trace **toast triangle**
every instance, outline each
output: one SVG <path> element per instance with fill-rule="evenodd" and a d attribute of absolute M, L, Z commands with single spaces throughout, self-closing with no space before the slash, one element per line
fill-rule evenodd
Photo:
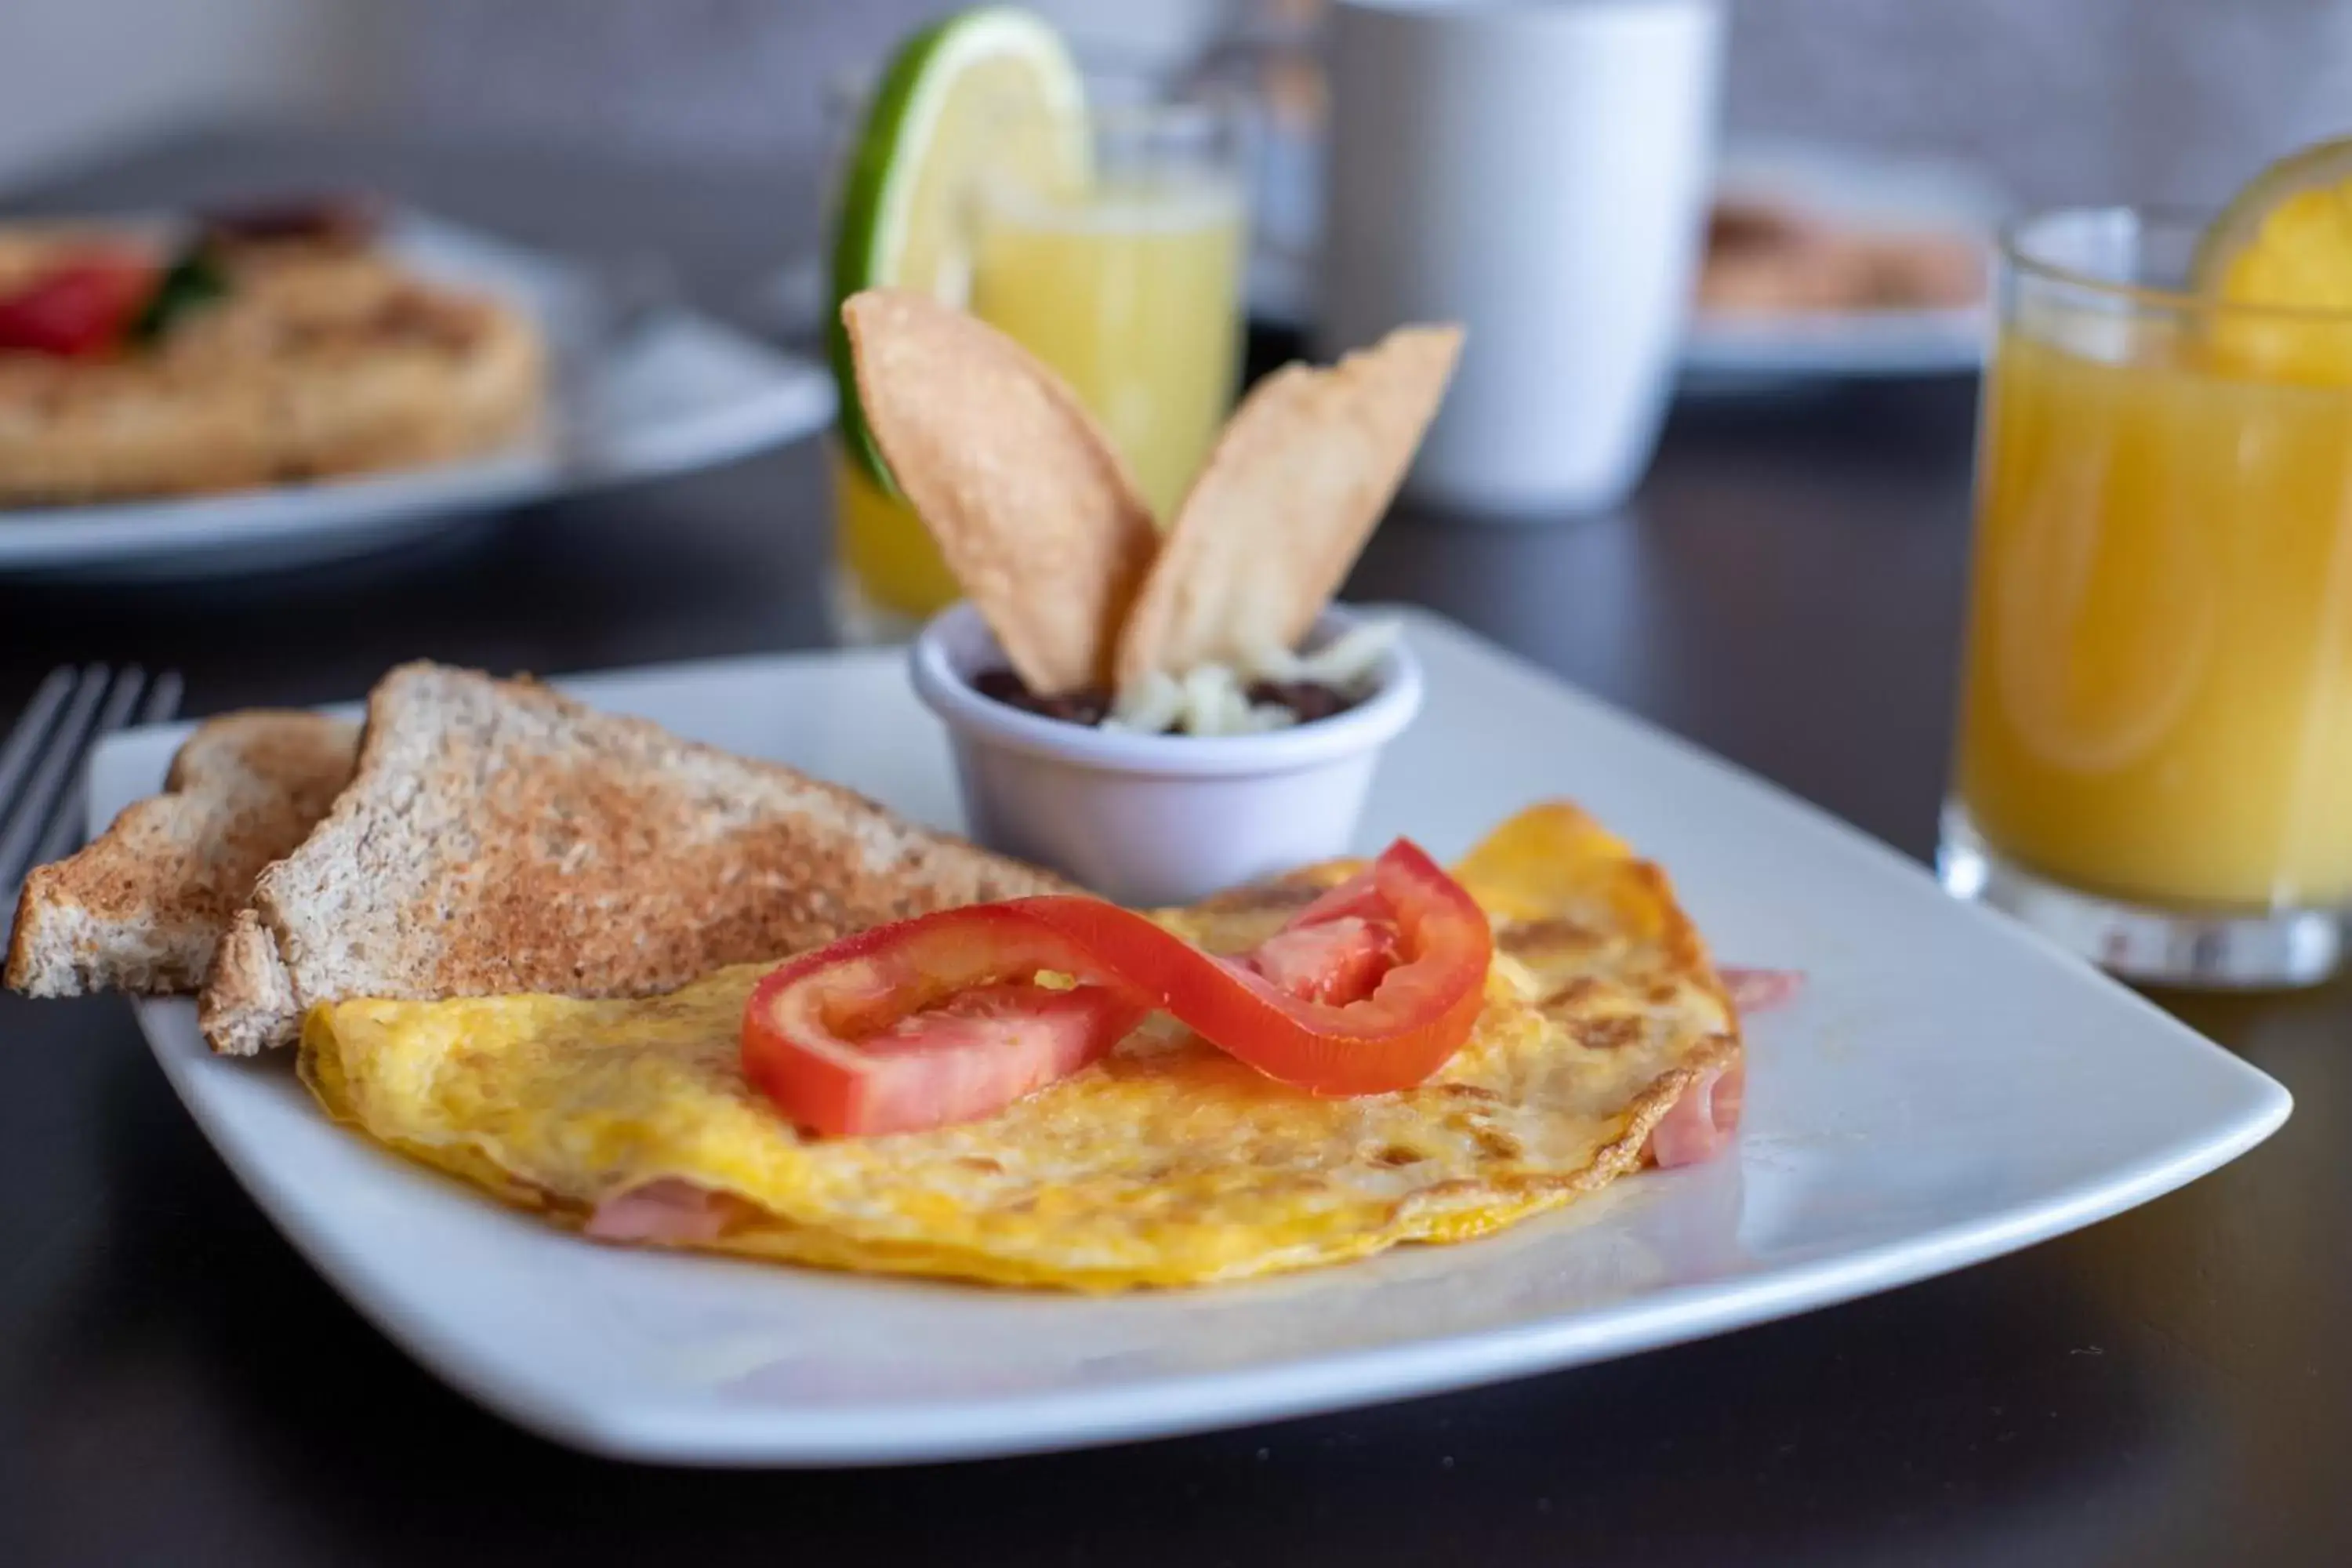
<path fill-rule="evenodd" d="M 597 712 L 536 683 L 418 662 L 391 671 L 372 693 L 356 774 L 330 814 L 295 852 L 265 871 L 221 951 L 200 1015 L 215 1049 L 244 1055 L 295 1039 L 303 1010 L 323 1000 L 549 993 L 588 997 L 658 994 L 725 964 L 780 957 L 885 921 L 970 903 L 1069 889 L 1056 878 L 897 817 L 877 804 L 782 765 L 750 760 L 677 738 L 647 721 Z"/>
<path fill-rule="evenodd" d="M 253 710 L 225 715 L 199 725 L 175 755 L 162 794 L 126 807 L 104 833 L 76 854 L 32 871 L 19 897 L 4 978 L 8 987 L 32 996 L 58 997 L 110 990 L 151 994 L 194 992 L 208 977 L 220 944 L 264 868 L 297 847 L 324 815 L 352 773 L 358 727 L 308 712 Z"/>

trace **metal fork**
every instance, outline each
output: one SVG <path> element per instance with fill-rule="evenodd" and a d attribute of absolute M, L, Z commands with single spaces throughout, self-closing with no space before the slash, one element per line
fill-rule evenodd
<path fill-rule="evenodd" d="M 136 665 L 117 671 L 95 663 L 78 671 L 62 666 L 45 679 L 14 729 L 0 744 L 0 891 L 10 900 L 32 868 L 68 854 L 82 842 L 86 760 L 100 740 L 131 723 L 157 723 L 175 714 L 183 691 L 182 677 L 169 670 L 151 679 Z"/>

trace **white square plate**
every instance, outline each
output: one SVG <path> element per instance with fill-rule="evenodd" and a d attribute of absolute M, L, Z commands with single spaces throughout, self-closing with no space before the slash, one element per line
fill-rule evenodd
<path fill-rule="evenodd" d="M 330 1125 L 278 1059 L 245 1063 L 207 1055 L 187 1001 L 142 1002 L 139 1017 L 171 1082 L 238 1178 L 297 1247 L 373 1321 L 427 1366 L 490 1408 L 553 1438 L 617 1457 L 702 1463 L 830 1464 L 923 1460 L 1086 1445 L 1327 1410 L 1615 1356 L 1850 1299 L 2011 1251 L 2150 1199 L 2245 1152 L 2289 1113 L 2284 1089 L 2143 1001 L 1987 911 L 1949 900 L 1917 866 L 1804 804 L 1564 687 L 1433 616 L 1403 613 L 1428 674 L 1427 710 L 1385 761 L 1361 834 L 1367 850 L 1402 831 L 1447 856 L 1528 802 L 1573 795 L 1670 868 L 1701 926 L 1727 961 L 1805 969 L 1802 999 L 1754 1026 L 1746 1126 L 1735 1159 L 1625 1180 L 1597 1200 L 1480 1242 L 1418 1249 L 1258 1284 L 1097 1300 L 874 1279 L 588 1245 L 506 1209 Z M 564 681 L 589 700 L 750 754 L 788 760 L 941 826 L 958 816 L 943 735 L 911 697 L 898 654 L 871 652 L 747 659 Z M 118 736 L 93 761 L 92 822 L 158 787 L 184 726 Z"/>
<path fill-rule="evenodd" d="M 402 213 L 387 227 L 383 244 L 422 275 L 501 297 L 537 320 L 553 350 L 555 420 L 570 420 L 570 439 L 558 440 L 555 426 L 482 458 L 421 468 L 211 495 L 0 511 L 0 574 L 178 580 L 316 563 L 360 554 L 454 525 L 471 514 L 731 460 L 822 428 L 835 409 L 831 373 L 812 360 L 782 353 L 690 310 L 663 309 L 615 342 L 600 343 L 593 327 L 594 290 L 587 276 L 565 262 L 417 213 Z"/>

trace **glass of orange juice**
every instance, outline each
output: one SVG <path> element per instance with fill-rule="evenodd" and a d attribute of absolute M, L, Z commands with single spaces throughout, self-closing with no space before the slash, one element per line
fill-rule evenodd
<path fill-rule="evenodd" d="M 1083 180 L 1035 180 L 1002 167 L 975 179 L 959 199 L 957 265 L 938 268 L 935 289 L 1024 344 L 1069 384 L 1126 458 L 1145 498 L 1164 521 L 1183 496 L 1228 414 L 1240 372 L 1246 227 L 1238 130 L 1230 113 L 1209 103 L 1153 101 L 1118 83 L 1091 83 L 1083 117 L 1090 151 Z M 836 522 L 835 623 L 845 641 L 898 640 L 960 595 L 921 521 L 846 442 L 835 438 L 832 457 Z"/>
<path fill-rule="evenodd" d="M 2005 243 L 1999 340 L 1988 369 L 1980 431 L 1973 568 L 1956 764 L 1938 868 L 1948 889 L 2000 906 L 2074 951 L 2130 978 L 2160 984 L 2273 986 L 2313 983 L 2336 968 L 2352 891 L 2352 312 L 2240 304 L 2190 284 L 2207 226 L 2182 216 L 2105 208 L 2055 213 L 2022 223 Z"/>

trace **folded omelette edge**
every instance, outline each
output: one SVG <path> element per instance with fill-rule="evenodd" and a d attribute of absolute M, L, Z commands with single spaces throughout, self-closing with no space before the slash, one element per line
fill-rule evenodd
<path fill-rule="evenodd" d="M 1265 1078 L 1159 1016 L 1099 1063 L 976 1123 L 888 1137 L 812 1140 L 783 1121 L 739 1069 L 738 1030 L 745 1000 L 766 965 L 738 966 L 649 1001 L 583 1001 L 534 994 L 437 1002 L 352 1001 L 318 1006 L 305 1022 L 299 1070 L 327 1111 L 392 1148 L 574 1229 L 615 1195 L 674 1183 L 719 1196 L 693 1246 L 823 1267 L 1092 1291 L 1211 1283 L 1340 1261 L 1407 1242 L 1453 1242 L 1485 1234 L 1602 1187 L 1640 1163 L 1649 1132 L 1692 1085 L 1741 1059 L 1738 1024 L 1703 944 L 1664 875 L 1574 806 L 1556 802 L 1522 812 L 1474 849 L 1454 873 L 1494 920 L 1498 952 L 1473 1037 L 1430 1082 L 1396 1094 L 1319 1100 Z M 1154 918 L 1213 952 L 1244 952 L 1353 867 L 1330 864 Z"/>

